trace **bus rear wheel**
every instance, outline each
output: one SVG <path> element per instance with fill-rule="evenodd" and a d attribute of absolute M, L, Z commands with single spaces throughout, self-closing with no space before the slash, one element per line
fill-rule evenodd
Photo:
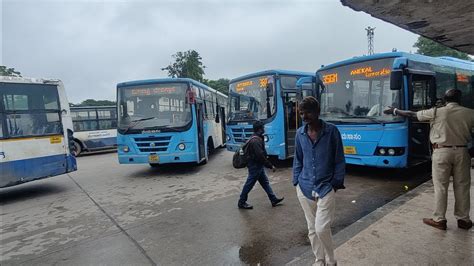
<path fill-rule="evenodd" d="M 78 141 L 74 141 L 74 154 L 75 156 L 79 156 L 79 155 L 82 151 L 82 147 L 80 143 Z"/>

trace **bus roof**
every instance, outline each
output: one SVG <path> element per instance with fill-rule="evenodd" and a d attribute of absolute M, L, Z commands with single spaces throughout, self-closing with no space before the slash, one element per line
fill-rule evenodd
<path fill-rule="evenodd" d="M 251 78 L 259 76 L 276 74 L 281 75 L 292 75 L 309 76 L 313 76 L 316 74 L 315 73 L 299 71 L 272 69 L 274 70 L 267 70 L 256 72 L 242 76 L 235 78 L 230 81 L 230 83 L 236 82 L 242 80 Z"/>
<path fill-rule="evenodd" d="M 384 53 L 363 56 L 353 57 L 353 58 L 337 62 L 323 67 L 318 70 L 317 72 L 345 65 L 361 62 L 380 59 L 386 58 L 403 57 L 407 58 L 409 60 L 421 62 L 426 63 L 446 66 L 465 69 L 474 70 L 474 63 L 469 61 L 464 60 L 451 57 L 433 57 L 403 52 L 390 52 Z"/>
<path fill-rule="evenodd" d="M 61 80 L 57 79 L 47 78 L 35 78 L 25 77 L 5 76 L 0 76 L 0 82 L 16 83 L 20 83 L 39 84 L 62 84 Z"/>
<path fill-rule="evenodd" d="M 202 83 L 192 79 L 188 78 L 158 78 L 160 79 L 155 79 L 139 80 L 123 82 L 117 84 L 117 88 L 122 87 L 137 86 L 142 85 L 146 85 L 160 83 L 191 83 L 194 85 L 222 95 L 223 96 L 227 97 L 226 95 Z"/>

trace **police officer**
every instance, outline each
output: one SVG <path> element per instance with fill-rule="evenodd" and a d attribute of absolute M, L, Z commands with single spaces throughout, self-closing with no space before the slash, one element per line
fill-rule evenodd
<path fill-rule="evenodd" d="M 460 90 L 456 89 L 448 89 L 444 95 L 446 105 L 442 107 L 437 107 L 427 110 L 422 110 L 417 112 L 402 110 L 396 108 L 390 107 L 383 113 L 408 117 L 422 121 L 430 121 L 431 125 L 430 136 L 430 140 L 433 148 L 432 161 L 432 174 L 435 196 L 435 210 L 432 218 L 424 218 L 423 223 L 442 230 L 446 230 L 447 226 L 447 221 L 445 216 L 447 207 L 447 193 L 450 176 L 453 176 L 453 185 L 455 200 L 454 213 L 459 228 L 468 230 L 473 226 L 469 216 L 470 208 L 470 188 L 471 184 L 470 169 L 471 160 L 468 151 L 468 145 L 471 141 L 471 131 L 474 126 L 474 110 L 460 106 L 462 94 Z"/>

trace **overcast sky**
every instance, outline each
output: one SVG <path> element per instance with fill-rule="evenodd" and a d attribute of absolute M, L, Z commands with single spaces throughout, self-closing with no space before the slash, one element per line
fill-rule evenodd
<path fill-rule="evenodd" d="M 64 82 L 70 102 L 77 103 L 89 98 L 115 100 L 116 83 L 130 80 L 166 77 L 166 73 L 160 70 L 172 62 L 171 54 L 191 49 L 198 51 L 204 60 L 206 79 L 233 78 L 256 71 L 271 69 L 303 70 L 313 72 L 322 65 L 367 53 L 367 38 L 365 28 L 369 26 L 375 27 L 375 52 L 387 52 L 396 47 L 399 51 L 415 51 L 413 45 L 418 36 L 390 24 L 344 6 L 337 0 L 287 1 L 270 1 L 216 0 L 182 1 L 144 0 L 140 1 L 32 0 L 1 0 L 1 65 L 13 67 L 25 76 L 58 78 Z"/>

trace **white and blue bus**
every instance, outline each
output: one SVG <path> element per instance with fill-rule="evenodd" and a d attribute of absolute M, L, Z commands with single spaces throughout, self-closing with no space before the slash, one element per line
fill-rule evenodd
<path fill-rule="evenodd" d="M 69 110 L 69 105 L 62 82 L 58 80 L 14 77 L 0 77 L 0 187 L 7 187 L 39 179 L 63 174 L 77 170 L 76 161 L 71 152 L 73 148 L 72 140 L 73 128 Z"/>
<path fill-rule="evenodd" d="M 265 136 L 264 134 L 265 145 L 268 155 L 276 157 L 281 160 L 294 156 L 294 146 L 296 130 L 302 123 L 297 110 L 298 106 L 298 100 L 301 94 L 297 89 L 296 82 L 301 78 L 311 78 L 315 76 L 314 73 L 302 72 L 283 70 L 268 70 L 250 74 L 231 80 L 229 87 L 229 109 L 226 129 L 227 145 L 228 151 L 236 151 L 253 133 L 252 125 L 254 121 L 259 120 L 265 123 Z M 305 93 L 312 90 L 304 90 L 303 95 L 312 95 Z"/>
<path fill-rule="evenodd" d="M 118 134 L 117 139 L 119 164 L 149 164 L 154 167 L 162 164 L 192 162 L 203 164 L 207 162 L 209 153 L 214 149 L 225 145 L 225 117 L 227 102 L 227 96 L 209 87 L 194 80 L 186 78 L 166 78 L 125 82 L 117 84 L 118 126 Z"/>
<path fill-rule="evenodd" d="M 474 108 L 474 63 L 458 59 L 446 57 L 431 57 L 400 52 L 393 52 L 353 58 L 323 67 L 317 71 L 317 75 L 323 82 L 326 88 L 318 92 L 321 105 L 321 118 L 338 126 L 343 139 L 346 162 L 350 164 L 388 168 L 403 168 L 429 161 L 431 149 L 429 138 L 430 123 L 414 121 L 400 116 L 386 115 L 382 111 L 389 106 L 416 111 L 433 107 L 449 88 L 456 88 L 461 90 L 463 94 L 463 105 L 469 108 Z"/>
<path fill-rule="evenodd" d="M 85 151 L 93 151 L 109 149 L 115 149 L 117 145 L 117 106 L 88 106 L 86 107 L 71 107 L 71 114 L 74 130 L 74 143 L 76 156 Z"/>

